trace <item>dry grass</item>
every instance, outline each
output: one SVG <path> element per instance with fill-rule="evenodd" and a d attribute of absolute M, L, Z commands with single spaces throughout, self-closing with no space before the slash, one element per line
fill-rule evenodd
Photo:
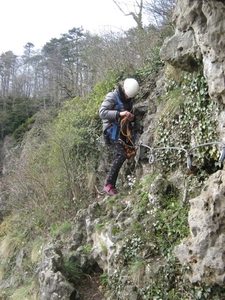
<path fill-rule="evenodd" d="M 33 282 L 28 282 L 28 283 L 22 286 L 15 290 L 13 294 L 10 298 L 12 300 L 20 300 L 18 299 L 25 300 L 37 300 L 39 299 L 38 294 L 38 288 L 34 282 L 32 281 Z"/>
<path fill-rule="evenodd" d="M 21 246 L 22 242 L 21 238 L 22 237 L 18 236 L 9 235 L 5 236 L 1 242 L 0 247 L 0 255 L 1 259 L 5 260 L 5 261 L 15 253 L 17 249 Z"/>

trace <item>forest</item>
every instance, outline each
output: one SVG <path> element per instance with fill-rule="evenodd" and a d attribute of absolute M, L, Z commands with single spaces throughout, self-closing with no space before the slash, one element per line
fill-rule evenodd
<path fill-rule="evenodd" d="M 3 138 L 6 134 L 11 134 L 23 123 L 37 112 L 43 109 L 53 108 L 59 108 L 64 101 L 78 97 L 86 99 L 88 94 L 92 91 L 95 84 L 99 82 L 105 78 L 107 71 L 120 73 L 122 78 L 126 74 L 131 74 L 137 70 L 149 66 L 153 61 L 158 59 L 158 54 L 160 46 L 166 36 L 170 35 L 173 31 L 171 23 L 171 19 L 173 4 L 173 0 L 161 0 L 145 2 L 142 0 L 136 2 L 136 7 L 133 7 L 134 11 L 129 12 L 133 17 L 136 22 L 137 26 L 125 32 L 103 32 L 102 35 L 93 34 L 84 31 L 82 27 L 69 29 L 67 33 L 62 33 L 60 38 L 53 38 L 44 45 L 42 49 L 38 50 L 34 50 L 34 45 L 29 42 L 24 46 L 24 52 L 22 56 L 17 56 L 10 50 L 0 55 L 0 137 Z M 144 13 L 150 16 L 152 21 L 148 26 L 143 26 L 142 21 Z M 114 1 L 119 10 L 123 8 L 115 1 Z M 126 15 L 124 19 L 126 22 Z"/>

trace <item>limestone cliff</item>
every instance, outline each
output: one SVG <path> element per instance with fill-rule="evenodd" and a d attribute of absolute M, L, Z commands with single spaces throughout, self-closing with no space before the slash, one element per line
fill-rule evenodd
<path fill-rule="evenodd" d="M 191 72 L 203 65 L 204 75 L 207 80 L 210 94 L 212 101 L 216 101 L 220 102 L 222 107 L 225 103 L 225 28 L 225 5 L 223 1 L 210 1 L 177 0 L 173 18 L 176 30 L 174 35 L 165 42 L 161 50 L 161 57 L 170 64 L 178 68 L 184 69 Z M 189 214 L 189 221 L 191 236 L 175 249 L 175 252 L 182 263 L 191 263 L 193 273 L 190 277 L 192 282 L 203 281 L 216 283 L 224 285 L 225 280 L 224 265 L 224 209 L 224 172 L 220 172 L 213 175 L 209 180 L 199 197 L 190 200 L 191 206 Z M 218 117 L 219 121 L 219 127 L 218 129 L 220 138 L 223 142 L 225 138 L 224 123 L 224 113 L 223 109 Z"/>
<path fill-rule="evenodd" d="M 225 21 L 224 17 L 225 13 L 225 6 L 223 1 L 217 1 L 213 0 L 209 1 L 203 0 L 198 1 L 190 0 L 177 0 L 175 10 L 173 17 L 176 30 L 174 35 L 165 42 L 161 50 L 161 55 L 162 59 L 179 68 L 192 71 L 202 65 L 203 65 L 204 73 L 208 83 L 210 96 L 215 101 L 219 101 L 225 105 L 225 60 L 225 54 L 224 50 L 225 46 Z"/>
<path fill-rule="evenodd" d="M 193 273 L 189 277 L 192 282 L 204 281 L 209 284 L 216 283 L 220 285 L 224 285 L 225 279 L 225 262 L 224 258 L 225 226 L 225 207 L 224 197 L 225 185 L 225 171 L 219 171 L 212 175 L 198 197 L 190 200 L 191 207 L 189 213 L 189 223 L 191 235 L 183 241 L 180 245 L 175 248 L 175 252 L 182 264 L 183 263 L 190 263 Z"/>

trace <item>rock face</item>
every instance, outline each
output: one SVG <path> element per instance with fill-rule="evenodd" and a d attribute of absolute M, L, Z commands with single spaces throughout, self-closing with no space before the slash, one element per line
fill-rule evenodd
<path fill-rule="evenodd" d="M 174 36 L 166 40 L 161 50 L 161 58 L 174 66 L 191 72 L 197 69 L 203 62 L 204 75 L 207 80 L 209 88 L 209 93 L 212 99 L 219 101 L 225 104 L 225 76 L 224 72 L 225 68 L 225 54 L 224 50 L 225 46 L 225 5 L 223 1 L 219 1 L 211 0 L 207 1 L 181 0 L 177 0 L 173 17 L 176 30 Z"/>
<path fill-rule="evenodd" d="M 225 68 L 225 5 L 224 1 L 204 0 L 197 1 L 191 0 L 177 0 L 173 18 L 174 24 L 176 29 L 174 35 L 166 40 L 161 50 L 160 54 L 162 59 L 177 68 L 192 72 L 203 66 L 204 75 L 207 81 L 209 89 L 209 94 L 213 101 L 218 101 L 221 105 L 225 104 L 225 76 L 224 72 Z M 189 214 L 189 222 L 191 235 L 175 248 L 175 253 L 182 264 L 186 263 L 190 264 L 193 273 L 189 276 L 191 282 L 196 282 L 200 281 L 208 283 L 216 283 L 222 285 L 225 283 L 225 257 L 224 253 L 225 231 L 225 204 L 224 200 L 225 188 L 225 171 L 219 171 L 209 178 L 208 182 L 199 197 L 195 198 L 190 201 L 191 207 Z M 219 125 L 218 131 L 222 142 L 225 138 L 224 129 L 224 112 L 222 111 L 218 117 Z"/>
<path fill-rule="evenodd" d="M 212 175 L 203 189 L 200 195 L 190 201 L 191 206 L 189 214 L 190 237 L 186 238 L 180 245 L 175 248 L 175 253 L 182 264 L 189 263 L 192 269 L 192 275 L 189 276 L 192 283 L 202 281 L 208 284 L 216 283 L 220 285 L 224 285 L 225 279 L 225 251 L 224 247 L 225 241 L 225 203 L 224 199 L 225 189 L 225 171 L 219 171 Z"/>
<path fill-rule="evenodd" d="M 56 245 L 50 243 L 43 249 L 42 256 L 42 260 L 40 264 L 39 278 L 40 294 L 40 300 L 50 300 L 61 299 L 63 300 L 72 299 L 71 296 L 74 292 L 74 286 L 68 282 L 66 278 L 66 271 L 64 266 L 63 261 L 62 253 Z"/>

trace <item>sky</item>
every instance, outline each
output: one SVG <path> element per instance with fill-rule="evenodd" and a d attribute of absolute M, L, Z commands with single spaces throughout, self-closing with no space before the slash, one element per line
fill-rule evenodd
<path fill-rule="evenodd" d="M 0 5 L 1 12 L 0 21 L 0 54 L 10 50 L 17 55 L 22 55 L 24 51 L 24 46 L 28 43 L 34 44 L 34 50 L 40 49 L 53 38 L 60 38 L 61 34 L 68 33 L 69 30 L 75 27 L 78 28 L 82 26 L 85 32 L 87 30 L 93 33 L 98 33 L 108 29 L 113 30 L 126 30 L 137 25 L 131 16 L 124 16 L 112 0 L 1 0 Z"/>

